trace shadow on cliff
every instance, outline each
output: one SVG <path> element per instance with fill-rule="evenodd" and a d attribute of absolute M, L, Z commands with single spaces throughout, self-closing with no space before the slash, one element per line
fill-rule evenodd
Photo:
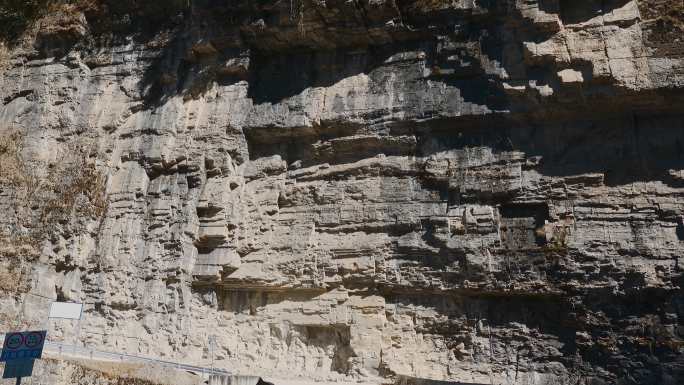
<path fill-rule="evenodd" d="M 542 175 L 560 177 L 594 173 L 604 174 L 604 183 L 610 187 L 640 181 L 660 181 L 675 186 L 684 184 L 670 170 L 684 170 L 684 120 L 681 114 L 674 111 L 653 112 L 584 110 L 575 112 L 573 117 L 569 115 L 549 116 L 542 118 L 519 117 L 515 119 L 504 115 L 491 115 L 486 117 L 461 119 L 458 128 L 454 128 L 454 122 L 432 122 L 417 129 L 419 140 L 417 155 L 426 156 L 442 151 L 478 147 L 490 147 L 496 152 L 521 151 L 529 158 L 540 157 L 541 164 L 535 167 Z"/>
<path fill-rule="evenodd" d="M 440 315 L 431 321 L 424 319 L 423 331 L 443 336 L 448 347 L 466 346 L 472 350 L 472 358 L 477 361 L 493 363 L 502 358 L 494 352 L 516 351 L 516 360 L 541 362 L 561 361 L 569 370 L 595 376 L 595 366 L 607 368 L 611 372 L 617 360 L 643 370 L 628 369 L 624 372 L 615 373 L 618 377 L 635 379 L 634 384 L 675 384 L 684 374 L 682 370 L 684 359 L 679 352 L 681 341 L 679 333 L 672 330 L 672 319 L 681 313 L 682 297 L 679 291 L 658 288 L 628 287 L 629 277 L 625 277 L 625 293 L 616 293 L 613 289 L 604 287 L 577 287 L 574 293 L 575 297 L 513 292 L 477 292 L 441 293 L 437 295 L 422 295 L 418 293 L 393 293 L 385 296 L 388 309 L 394 309 L 392 316 L 411 313 L 411 309 L 417 307 L 435 310 Z M 488 347 L 483 350 L 469 334 L 488 340 Z M 667 308 L 669 323 L 657 315 L 662 313 Z M 544 350 L 546 343 L 555 346 L 555 351 Z M 681 277 L 672 283 L 677 287 Z M 619 350 L 613 348 L 618 340 Z"/>
<path fill-rule="evenodd" d="M 274 104 L 279 103 L 286 99 L 300 94 L 306 90 L 331 86 L 346 78 L 350 78 L 363 73 L 368 73 L 381 64 L 391 54 L 387 51 L 371 49 L 367 50 L 349 51 L 338 50 L 334 51 L 289 53 L 283 54 L 258 52 L 252 55 L 250 66 L 248 97 L 252 99 L 255 104 L 269 103 Z"/>
<path fill-rule="evenodd" d="M 371 97 L 386 96 L 389 81 L 405 83 L 400 91 L 406 91 L 407 96 L 419 96 L 427 82 L 442 82 L 459 90 L 464 102 L 487 107 L 491 110 L 505 109 L 506 100 L 493 75 L 485 70 L 478 55 L 464 48 L 457 49 L 466 63 L 445 63 L 451 51 L 445 49 L 441 58 L 435 58 L 439 39 L 431 32 L 415 32 L 415 36 L 378 45 L 369 44 L 351 48 L 341 42 L 346 48 L 332 49 L 328 47 L 317 49 L 301 48 L 298 41 L 289 42 L 294 47 L 288 51 L 263 49 L 256 44 L 259 38 L 252 35 L 251 29 L 235 25 L 224 28 L 202 20 L 196 10 L 186 18 L 184 26 L 173 31 L 171 41 L 164 45 L 160 54 L 146 71 L 140 87 L 149 106 L 159 106 L 173 96 L 199 97 L 214 85 L 225 86 L 247 80 L 249 98 L 256 104 L 277 104 L 317 88 L 329 87 L 360 74 L 368 75 Z M 507 34 L 498 26 L 496 15 L 477 20 L 476 30 L 496 30 L 495 37 Z M 226 70 L 226 65 L 240 58 L 249 63 L 236 74 Z M 498 62 L 501 57 L 500 46 L 496 45 L 485 49 L 485 57 Z M 475 45 L 481 37 L 474 32 L 454 37 Z M 422 64 L 431 68 L 440 65 L 450 74 L 435 72 L 430 75 L 417 67 Z M 356 85 L 353 80 L 346 86 L 347 92 L 354 93 Z M 205 45 L 210 52 L 192 52 L 199 46 Z M 301 40 L 316 41 L 316 37 L 302 35 Z M 228 37 L 239 39 L 241 43 L 230 43 Z M 393 70 L 400 78 L 391 80 Z M 413 56 L 419 52 L 424 52 L 423 57 Z M 274 39 L 266 33 L 264 39 Z M 497 38 L 486 38 L 491 42 Z M 448 22 L 455 24 L 459 19 Z M 207 17 L 216 18 L 216 14 Z"/>
<path fill-rule="evenodd" d="M 491 110 L 501 110 L 506 108 L 507 104 L 500 86 L 496 84 L 495 76 L 486 73 L 479 58 L 462 50 L 461 54 L 468 65 L 457 73 L 458 69 L 455 64 L 444 68 L 450 74 L 441 74 L 437 68 L 436 47 L 435 42 L 419 43 L 404 42 L 385 46 L 369 47 L 357 50 L 343 50 L 278 54 L 270 53 L 255 53 L 251 56 L 248 96 L 257 104 L 267 103 L 276 104 L 301 94 L 307 90 L 332 86 L 346 79 L 350 80 L 344 87 L 340 87 L 341 97 L 354 96 L 357 87 L 359 92 L 368 92 L 368 98 L 386 97 L 385 92 L 402 92 L 406 98 L 418 97 L 424 90 L 426 82 L 439 82 L 458 89 L 464 102 L 487 107 Z M 350 79 L 361 74 L 367 75 L 368 84 Z M 425 75 L 423 66 L 433 69 L 432 74 Z M 416 105 L 424 104 L 424 100 L 416 100 Z M 416 55 L 421 51 L 425 57 Z"/>
<path fill-rule="evenodd" d="M 585 22 L 595 17 L 604 15 L 627 4 L 631 0 L 585 0 L 581 1 L 575 0 L 560 0 L 552 1 L 547 0 L 541 1 L 542 9 L 554 11 L 557 10 L 564 24 L 576 24 Z M 549 8 L 545 9 L 544 5 Z"/>
<path fill-rule="evenodd" d="M 668 171 L 684 169 L 684 122 L 672 108 L 661 115 L 631 110 L 630 100 L 618 101 L 622 91 L 609 87 L 606 96 L 596 103 L 583 100 L 581 94 L 562 95 L 564 90 L 555 90 L 554 96 L 566 97 L 573 102 L 532 100 L 530 95 L 512 97 L 503 91 L 502 73 L 514 79 L 533 79 L 542 84 L 552 81 L 556 73 L 556 68 L 528 67 L 522 59 L 519 42 L 538 39 L 539 30 L 499 25 L 497 21 L 509 16 L 502 5 L 492 4 L 490 16 L 474 20 L 470 32 L 456 33 L 453 41 L 441 42 L 430 39 L 419 42 L 408 41 L 351 50 L 269 52 L 240 48 L 214 41 L 210 54 L 199 50 L 189 56 L 199 43 L 188 32 L 203 27 L 192 20 L 173 34 L 172 40 L 145 73 L 141 88 L 149 107 L 153 108 L 178 95 L 188 98 L 199 97 L 215 85 L 226 86 L 241 81 L 247 81 L 247 95 L 256 104 L 282 104 L 292 114 L 303 113 L 310 98 L 297 96 L 309 92 L 322 92 L 316 89 L 338 85 L 339 96 L 324 99 L 328 109 L 341 116 L 354 108 L 344 103 L 358 103 L 366 109 L 363 98 L 386 97 L 389 92 L 400 94 L 406 105 L 421 123 L 411 124 L 393 121 L 388 124 L 390 134 L 416 134 L 418 142 L 414 155 L 427 156 L 439 151 L 485 145 L 499 151 L 523 151 L 527 157 L 541 156 L 540 173 L 550 176 L 565 176 L 602 172 L 606 185 L 619 185 L 637 181 L 660 180 L 672 185 L 684 184 Z M 351 124 L 347 122 L 324 122 L 297 139 L 289 134 L 276 137 L 270 127 L 248 130 L 246 134 L 251 154 L 266 156 L 278 154 L 288 161 L 314 159 L 312 142 L 374 131 L 370 122 L 385 120 L 390 111 L 369 109 L 359 115 L 370 124 Z M 458 102 L 498 113 L 457 117 L 441 120 L 428 105 L 436 95 L 427 90 L 427 84 L 442 84 L 449 90 L 457 90 Z M 576 5 L 572 2 L 547 0 L 540 3 L 542 9 L 559 13 L 567 20 L 580 21 L 609 12 L 625 4 L 625 0 L 593 1 Z M 375 155 L 372 151 L 388 154 L 387 146 L 378 146 L 338 159 L 325 159 L 329 163 L 350 162 Z M 239 57 L 247 58 L 249 63 L 241 73 L 221 73 L 226 62 Z M 221 36 L 220 30 L 199 32 L 204 36 Z M 489 32 L 482 36 L 478 35 L 480 28 Z M 365 78 L 351 79 L 363 73 Z M 357 95 L 359 89 L 369 95 Z"/>

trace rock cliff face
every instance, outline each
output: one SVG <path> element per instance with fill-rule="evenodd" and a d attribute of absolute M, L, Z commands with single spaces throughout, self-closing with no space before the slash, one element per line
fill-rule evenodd
<path fill-rule="evenodd" d="M 573 0 L 206 0 L 187 2 L 100 2 L 55 6 L 4 49 L 0 92 L 2 252 L 2 324 L 44 324 L 48 304 L 55 299 L 85 302 L 85 316 L 78 330 L 63 321 L 49 324 L 51 336 L 106 349 L 208 364 L 214 351 L 215 365 L 241 373 L 313 380 L 417 383 L 433 380 L 480 384 L 680 384 L 684 382 L 684 284 L 679 259 L 684 251 L 684 20 L 681 1 Z M 216 348 L 208 346 L 208 336 L 216 335 Z"/>

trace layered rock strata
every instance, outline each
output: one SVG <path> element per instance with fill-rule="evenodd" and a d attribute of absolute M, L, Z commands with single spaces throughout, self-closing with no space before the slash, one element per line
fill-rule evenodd
<path fill-rule="evenodd" d="M 684 381 L 682 272 L 678 262 L 684 248 L 684 46 L 676 1 L 583 0 L 431 1 L 376 0 L 206 1 L 196 1 L 159 23 L 132 5 L 64 6 L 39 20 L 9 49 L 0 82 L 0 120 L 4 134 L 21 135 L 17 155 L 33 176 L 0 186 L 1 223 L 7 236 L 3 270 L 27 284 L 2 288 L 15 294 L 0 299 L 5 321 L 44 326 L 47 304 L 56 299 L 85 302 L 85 317 L 78 329 L 61 321 L 49 324 L 53 336 L 98 347 L 203 364 L 214 358 L 215 365 L 243 374 L 322 381 L 495 384 L 677 384 Z M 77 162 L 98 170 L 87 180 L 47 191 L 49 196 L 78 192 L 69 211 L 90 205 L 97 209 L 53 219 L 30 251 L 18 246 L 51 208 L 32 204 L 28 181 L 62 179 L 50 171 Z M 106 207 L 98 200 L 95 186 L 102 186 Z M 216 335 L 215 349 L 206 341 Z"/>

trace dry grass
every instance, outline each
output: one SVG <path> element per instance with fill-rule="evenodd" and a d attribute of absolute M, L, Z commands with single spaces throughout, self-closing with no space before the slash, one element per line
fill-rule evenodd
<path fill-rule="evenodd" d="M 658 54 L 665 56 L 684 55 L 684 0 L 639 0 L 638 3 L 641 15 L 645 22 L 644 27 L 648 44 L 656 48 Z"/>
<path fill-rule="evenodd" d="M 6 43 L 1 40 L 0 41 L 0 72 L 4 71 L 7 67 L 9 63 L 10 56 L 10 52 L 8 47 Z"/>
<path fill-rule="evenodd" d="M 45 381 L 50 380 L 53 373 L 58 372 L 67 383 L 78 385 L 94 384 L 105 385 L 155 385 L 159 384 L 188 385 L 200 385 L 206 383 L 201 377 L 182 371 L 170 370 L 166 367 L 153 364 L 141 364 L 60 357 L 59 361 L 49 357 L 55 356 L 47 353 L 41 361 L 53 368 L 46 370 L 51 374 L 39 377 Z M 55 371 L 53 367 L 60 367 L 65 370 Z M 46 372 L 44 368 L 42 373 Z"/>
<path fill-rule="evenodd" d="M 40 223 L 23 223 L 30 227 L 40 226 L 42 231 L 47 226 L 66 221 L 75 214 L 91 218 L 98 218 L 103 215 L 107 207 L 105 192 L 105 177 L 97 168 L 86 146 L 76 144 L 65 146 L 56 163 L 45 164 L 41 162 L 24 159 L 22 152 L 23 139 L 17 130 L 0 136 L 0 186 L 7 186 L 13 190 L 15 202 L 20 210 L 32 210 L 24 213 L 24 218 L 38 219 Z"/>
<path fill-rule="evenodd" d="M 566 223 L 559 224 L 548 224 L 543 228 L 537 229 L 535 235 L 547 238 L 549 234 L 551 237 L 543 248 L 547 253 L 567 254 L 569 249 L 568 244 L 568 240 L 570 233 L 570 228 Z"/>
<path fill-rule="evenodd" d="M 19 258 L 22 255 L 28 255 L 35 256 L 35 250 L 29 246 L 18 244 L 20 245 L 13 245 L 3 246 L 4 250 L 12 249 L 16 250 L 5 255 L 1 249 L 0 254 L 3 258 L 0 262 L 0 293 L 27 293 L 30 289 L 30 282 L 23 278 L 30 274 L 30 269 L 29 265 Z M 0 325 L 4 323 L 0 322 Z M 25 250 L 27 248 L 30 250 Z"/>
<path fill-rule="evenodd" d="M 83 145 L 66 146 L 65 150 L 57 156 L 58 162 L 47 164 L 40 161 L 25 159 L 23 152 L 23 136 L 17 131 L 9 131 L 0 135 L 0 193 L 5 204 L 1 209 L 5 211 L 5 217 L 1 223 L 0 234 L 0 257 L 9 264 L 0 267 L 0 282 L 9 275 L 15 275 L 24 263 L 35 259 L 39 254 L 39 245 L 45 239 L 59 233 L 77 233 L 88 221 L 101 220 L 107 209 L 105 175 L 99 171 Z M 0 288 L 7 291 L 19 288 L 8 279 Z"/>
<path fill-rule="evenodd" d="M 83 384 L 92 383 L 93 380 L 99 380 L 100 383 L 110 385 L 157 385 L 157 383 L 143 379 L 132 377 L 115 375 L 104 371 L 98 371 L 80 366 L 76 366 L 72 374 L 71 381 L 74 384 Z"/>

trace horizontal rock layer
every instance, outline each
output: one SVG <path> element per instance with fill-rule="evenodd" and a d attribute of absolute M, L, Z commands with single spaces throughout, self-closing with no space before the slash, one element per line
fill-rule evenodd
<path fill-rule="evenodd" d="M 0 80 L 0 131 L 19 140 L 0 149 L 15 171 L 0 184 L 4 245 L 1 271 L 26 283 L 1 286 L 3 323 L 43 324 L 50 300 L 84 301 L 86 313 L 78 331 L 68 322 L 50 321 L 50 335 L 108 349 L 214 365 L 244 374 L 315 381 L 355 381 L 429 384 L 443 381 L 476 384 L 677 384 L 684 380 L 682 273 L 678 263 L 684 249 L 684 47 L 679 37 L 682 17 L 676 1 L 583 0 L 431 1 L 372 0 L 204 1 L 162 9 L 139 8 L 134 2 L 64 5 L 38 20 L 9 48 Z M 35 197 L 49 197 L 66 215 L 51 215 L 55 205 L 40 205 Z M 73 176 L 74 165 L 88 171 L 86 179 Z"/>

